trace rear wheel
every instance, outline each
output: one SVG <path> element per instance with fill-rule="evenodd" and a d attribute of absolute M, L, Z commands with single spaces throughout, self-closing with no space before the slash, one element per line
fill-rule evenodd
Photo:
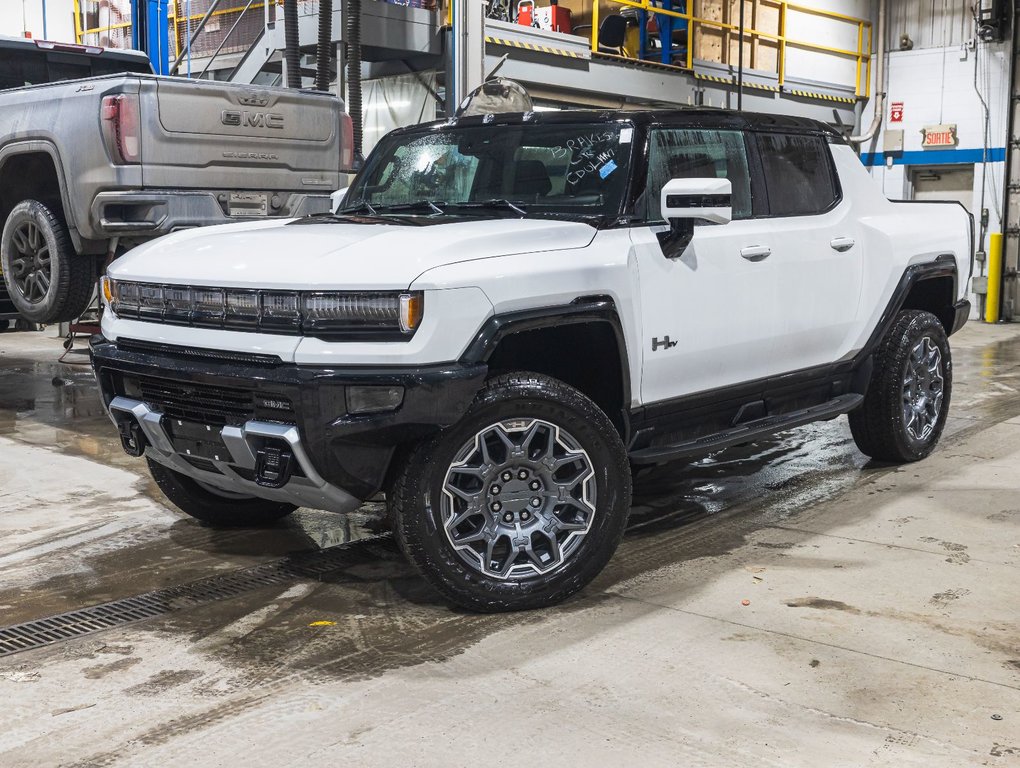
<path fill-rule="evenodd" d="M 176 506 L 187 514 L 213 527 L 258 527 L 271 524 L 292 513 L 297 508 L 289 504 L 236 494 L 210 486 L 166 467 L 159 463 L 147 458 L 150 474 L 164 495 Z"/>
<path fill-rule="evenodd" d="M 608 417 L 582 393 L 555 379 L 538 374 L 516 373 L 490 380 L 459 424 L 418 446 L 407 461 L 389 496 L 397 539 L 407 556 L 446 598 L 469 609 L 490 612 L 535 608 L 556 604 L 584 587 L 605 567 L 623 535 L 630 504 L 631 480 L 625 447 Z"/>
<path fill-rule="evenodd" d="M 26 200 L 15 206 L 6 220 L 0 240 L 0 260 L 9 297 L 23 318 L 36 323 L 67 322 L 79 317 L 87 307 L 92 296 L 95 280 L 92 257 L 76 255 L 66 225 L 61 216 L 45 204 L 34 200 Z"/>
<path fill-rule="evenodd" d="M 948 413 L 952 388 L 952 371 L 951 354 L 946 333 L 940 321 L 931 312 L 908 310 L 900 313 L 875 354 L 873 375 L 863 405 L 849 415 L 851 431 L 858 448 L 867 455 L 877 460 L 897 463 L 917 461 L 929 455 L 936 445 L 943 431 Z"/>

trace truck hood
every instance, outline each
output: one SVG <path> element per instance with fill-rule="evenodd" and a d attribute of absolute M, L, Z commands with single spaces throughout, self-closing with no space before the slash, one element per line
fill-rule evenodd
<path fill-rule="evenodd" d="M 178 284 L 275 289 L 395 289 L 409 287 L 419 275 L 435 267 L 467 261 L 514 254 L 582 248 L 590 244 L 597 231 L 592 225 L 575 222 L 531 219 L 439 220 L 422 218 L 408 223 L 384 223 L 369 216 L 311 222 L 307 220 L 267 221 L 211 227 L 176 233 L 142 245 L 116 260 L 107 271 L 113 279 Z"/>

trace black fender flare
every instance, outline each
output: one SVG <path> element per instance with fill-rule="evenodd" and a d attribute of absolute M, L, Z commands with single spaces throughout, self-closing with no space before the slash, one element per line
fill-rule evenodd
<path fill-rule="evenodd" d="M 598 295 L 578 297 L 568 304 L 548 306 L 492 315 L 482 324 L 458 361 L 463 364 L 487 363 L 502 340 L 516 333 L 566 325 L 593 323 L 607 324 L 612 330 L 616 343 L 622 375 L 623 413 L 624 419 L 630 410 L 632 394 L 631 369 L 626 341 L 621 320 L 615 303 L 611 297 Z"/>
<path fill-rule="evenodd" d="M 936 278 L 951 277 L 953 282 L 951 300 L 956 301 L 959 277 L 956 260 L 952 254 L 941 254 L 932 261 L 911 265 L 905 270 L 876 326 L 864 346 L 850 357 L 855 371 L 853 391 L 863 393 L 867 391 L 867 383 L 870 379 L 873 368 L 873 355 L 881 341 L 891 328 L 914 286 L 923 281 Z M 970 307 L 970 303 L 965 300 L 946 308 L 955 312 L 951 328 L 947 328 L 947 336 L 960 328 L 966 320 Z"/>

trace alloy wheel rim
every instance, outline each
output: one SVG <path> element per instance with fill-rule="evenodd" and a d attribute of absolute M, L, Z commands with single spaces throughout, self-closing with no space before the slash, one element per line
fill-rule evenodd
<path fill-rule="evenodd" d="M 10 261 L 10 276 L 14 286 L 27 302 L 35 304 L 43 301 L 48 293 L 51 281 L 50 247 L 43 232 L 35 221 L 30 220 L 20 223 L 14 230 L 11 241 L 13 251 Z"/>
<path fill-rule="evenodd" d="M 571 434 L 551 422 L 531 418 L 506 420 L 481 429 L 459 449 L 445 476 L 441 498 L 441 513 L 446 536 L 462 561 L 484 576 L 503 580 L 546 574 L 560 568 L 575 553 L 590 530 L 596 511 L 596 487 L 594 465 L 589 455 Z"/>
<path fill-rule="evenodd" d="M 903 419 L 908 434 L 917 441 L 926 440 L 933 432 L 940 416 L 944 395 L 944 377 L 942 371 L 942 353 L 929 336 L 925 336 L 911 350 L 907 363 L 902 392 Z"/>

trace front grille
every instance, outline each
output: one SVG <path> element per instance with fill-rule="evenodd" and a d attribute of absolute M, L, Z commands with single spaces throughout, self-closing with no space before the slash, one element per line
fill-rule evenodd
<path fill-rule="evenodd" d="M 240 425 L 250 420 L 274 421 L 290 424 L 296 423 L 292 402 L 285 396 L 274 393 L 257 393 L 243 389 L 143 377 L 139 377 L 135 382 L 140 397 L 147 405 L 171 418 L 211 425 Z"/>
<path fill-rule="evenodd" d="M 126 350 L 174 356 L 203 359 L 216 362 L 241 363 L 257 366 L 279 366 L 282 362 L 281 357 L 274 355 L 186 347 L 175 345 L 122 338 L 117 343 L 118 347 Z"/>

